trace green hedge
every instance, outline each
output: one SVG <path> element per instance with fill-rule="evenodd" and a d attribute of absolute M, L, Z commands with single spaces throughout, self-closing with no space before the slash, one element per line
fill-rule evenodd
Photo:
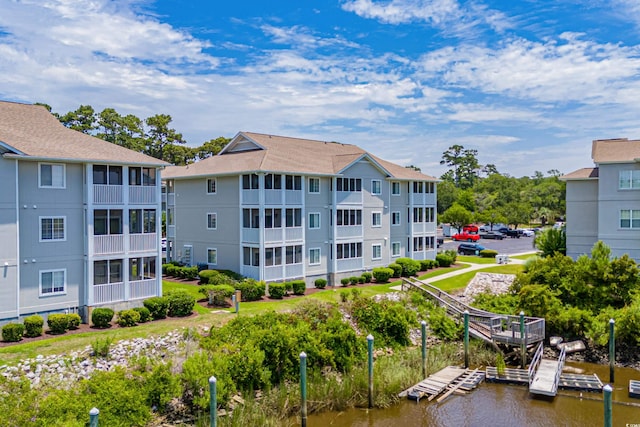
<path fill-rule="evenodd" d="M 404 257 L 396 259 L 395 263 L 402 266 L 402 274 L 404 277 L 408 277 L 415 276 L 421 268 L 420 262 L 407 257 Z"/>
<path fill-rule="evenodd" d="M 193 311 L 194 306 L 196 302 L 196 298 L 185 290 L 181 289 L 170 291 L 166 296 L 167 300 L 169 304 L 167 314 L 172 317 L 184 317 L 190 315 Z"/>
<path fill-rule="evenodd" d="M 372 273 L 368 272 L 363 272 L 361 276 L 362 277 L 364 278 L 364 282 L 366 283 L 370 283 L 372 279 L 373 276 Z"/>
<path fill-rule="evenodd" d="M 497 256 L 498 252 L 499 251 L 489 249 L 485 249 L 481 251 L 480 251 L 479 255 L 483 258 L 494 258 Z"/>
<path fill-rule="evenodd" d="M 17 342 L 21 341 L 24 333 L 25 328 L 23 324 L 15 323 L 10 323 L 2 326 L 2 340 L 6 342 Z"/>
<path fill-rule="evenodd" d="M 270 283 L 269 286 L 269 296 L 274 299 L 282 299 L 284 296 L 286 292 L 286 287 L 284 283 Z"/>
<path fill-rule="evenodd" d="M 243 281 L 235 284 L 235 289 L 236 289 L 241 291 L 241 299 L 243 302 L 260 300 L 265 294 L 266 288 L 266 284 L 263 282 L 259 282 L 254 279 L 244 279 Z"/>
<path fill-rule="evenodd" d="M 315 280 L 314 285 L 316 288 L 320 289 L 324 289 L 327 285 L 327 280 L 323 278 L 319 278 Z"/>
<path fill-rule="evenodd" d="M 169 303 L 166 297 L 152 297 L 143 301 L 143 305 L 150 311 L 151 317 L 155 320 L 163 319 L 166 318 L 169 305 Z"/>
<path fill-rule="evenodd" d="M 232 298 L 235 291 L 234 287 L 230 285 L 221 284 L 219 285 L 205 285 L 199 288 L 199 292 L 207 297 L 210 305 L 221 306 L 225 306 L 228 298 Z"/>
<path fill-rule="evenodd" d="M 345 278 L 341 278 L 340 281 L 343 287 L 344 286 L 348 286 L 350 282 L 350 278 L 346 277 Z"/>
<path fill-rule="evenodd" d="M 47 319 L 47 323 L 49 330 L 52 334 L 64 334 L 69 328 L 69 319 L 67 314 L 59 314 L 55 313 L 57 314 L 52 314 L 48 315 Z"/>
<path fill-rule="evenodd" d="M 43 334 L 43 330 L 44 320 L 42 316 L 38 315 L 33 315 L 25 318 L 24 320 L 25 332 L 24 336 L 29 338 L 38 337 Z"/>
<path fill-rule="evenodd" d="M 129 327 L 136 326 L 140 319 L 140 313 L 133 309 L 128 309 L 117 312 L 117 324 L 122 327 Z"/>
<path fill-rule="evenodd" d="M 403 269 L 403 268 L 400 264 L 394 263 L 390 264 L 389 264 L 388 268 L 392 270 L 392 275 L 391 277 L 397 278 L 401 277 Z M 375 278 L 375 273 L 374 276 Z"/>
<path fill-rule="evenodd" d="M 68 324 L 68 328 L 69 330 L 73 330 L 78 329 L 82 321 L 82 320 L 79 314 L 75 313 L 70 313 L 65 316 L 67 316 Z"/>
<path fill-rule="evenodd" d="M 101 328 L 105 328 L 109 327 L 112 320 L 114 316 L 114 310 L 106 307 L 98 307 L 93 310 L 91 316 L 91 320 L 95 327 Z"/>
<path fill-rule="evenodd" d="M 382 267 L 376 267 L 378 268 L 374 268 L 372 272 L 373 276 L 378 283 L 384 283 L 388 282 L 391 277 L 393 276 L 394 272 L 394 270 L 390 268 Z"/>
<path fill-rule="evenodd" d="M 291 282 L 293 290 L 294 295 L 304 295 L 306 290 L 306 282 L 303 280 L 296 280 Z"/>
<path fill-rule="evenodd" d="M 199 272 L 200 284 L 207 285 L 230 285 L 236 282 L 236 280 L 229 276 L 217 270 L 203 270 Z"/>
<path fill-rule="evenodd" d="M 132 309 L 138 312 L 140 316 L 139 323 L 144 323 L 148 322 L 153 319 L 152 318 L 150 310 L 146 307 L 142 306 L 144 307 L 136 307 Z"/>

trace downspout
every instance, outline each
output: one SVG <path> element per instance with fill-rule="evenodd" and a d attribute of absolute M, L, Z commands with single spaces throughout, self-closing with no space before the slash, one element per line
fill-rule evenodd
<path fill-rule="evenodd" d="M 17 282 L 16 297 L 16 317 L 19 318 L 20 314 L 20 303 L 21 281 L 20 277 L 21 267 L 20 260 L 21 256 L 20 251 L 20 226 L 19 193 L 19 164 L 17 159 L 15 159 L 15 200 L 16 222 L 16 278 Z"/>

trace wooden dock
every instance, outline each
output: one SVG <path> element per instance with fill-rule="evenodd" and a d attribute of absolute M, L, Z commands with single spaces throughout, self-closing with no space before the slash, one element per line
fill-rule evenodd
<path fill-rule="evenodd" d="M 559 382 L 556 380 L 558 369 L 562 370 L 559 360 L 541 359 L 539 365 L 534 374 L 533 379 L 530 384 L 529 390 L 531 393 L 549 396 L 556 396 Z"/>
<path fill-rule="evenodd" d="M 572 390 L 594 392 L 601 392 L 603 384 L 597 375 L 563 373 L 559 377 L 558 388 L 566 390 Z M 503 374 L 498 374 L 496 367 L 486 367 L 486 378 L 487 382 L 525 385 L 529 385 L 529 379 L 528 370 L 523 369 L 505 368 Z M 640 397 L 640 381 L 637 381 L 638 385 L 638 397 Z"/>
<path fill-rule="evenodd" d="M 635 398 L 640 398 L 640 381 L 636 380 L 630 380 L 629 383 L 629 396 Z"/>
<path fill-rule="evenodd" d="M 509 368 L 505 368 L 501 374 L 498 373 L 498 369 L 495 367 L 486 367 L 486 380 L 490 382 L 512 384 L 520 384 L 525 385 L 529 384 L 529 379 L 528 370 L 524 369 Z"/>
<path fill-rule="evenodd" d="M 449 366 L 431 375 L 417 384 L 404 391 L 399 393 L 399 397 L 407 397 L 410 399 L 418 401 L 423 398 L 427 398 L 430 401 L 442 394 L 444 394 L 438 399 L 438 403 L 453 393 L 464 393 L 470 391 L 483 381 L 485 376 L 484 372 L 477 370 L 472 371 L 467 369 Z"/>

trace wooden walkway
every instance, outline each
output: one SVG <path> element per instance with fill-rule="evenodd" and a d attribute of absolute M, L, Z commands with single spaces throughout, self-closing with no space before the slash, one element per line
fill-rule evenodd
<path fill-rule="evenodd" d="M 542 359 L 540 362 L 529 387 L 529 391 L 534 394 L 538 394 L 550 396 L 554 396 L 557 394 L 558 384 L 557 377 L 557 372 L 562 369 L 558 360 Z"/>
<path fill-rule="evenodd" d="M 402 392 L 397 396 L 404 397 L 418 401 L 423 398 L 427 398 L 430 401 L 442 394 L 436 402 L 440 402 L 453 393 L 464 393 L 473 390 L 480 383 L 484 380 L 485 373 L 477 369 L 473 371 L 457 367 L 449 366 L 431 375 L 417 384 Z"/>

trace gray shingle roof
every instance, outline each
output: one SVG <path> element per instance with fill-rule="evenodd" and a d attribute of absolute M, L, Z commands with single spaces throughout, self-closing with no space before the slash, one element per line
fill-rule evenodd
<path fill-rule="evenodd" d="M 65 127 L 50 113 L 43 106 L 0 101 L 0 145 L 5 145 L 3 151 L 40 159 L 49 159 L 62 161 L 83 162 L 103 162 L 125 164 L 136 164 L 154 166 L 163 166 L 168 164 L 163 161 L 149 156 Z"/>
<path fill-rule="evenodd" d="M 596 164 L 603 163 L 612 163 L 633 162 L 640 157 L 640 140 L 629 140 L 626 138 L 621 138 L 617 139 L 595 140 L 594 139 L 592 147 L 592 158 Z"/>
<path fill-rule="evenodd" d="M 559 180 L 580 180 L 593 179 L 598 178 L 599 174 L 599 168 L 583 168 L 561 176 Z"/>

